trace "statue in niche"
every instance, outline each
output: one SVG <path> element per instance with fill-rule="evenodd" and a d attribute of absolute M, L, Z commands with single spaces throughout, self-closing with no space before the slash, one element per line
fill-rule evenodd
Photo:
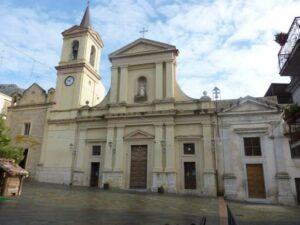
<path fill-rule="evenodd" d="M 139 96 L 143 97 L 147 95 L 146 94 L 145 86 L 141 85 L 143 86 L 139 86 L 138 92 L 138 96 Z"/>
<path fill-rule="evenodd" d="M 136 102 L 145 101 L 147 100 L 147 91 L 146 89 L 147 85 L 147 81 L 145 77 L 144 76 L 140 76 L 142 77 L 139 77 L 138 82 L 137 93 L 135 97 L 135 100 Z"/>

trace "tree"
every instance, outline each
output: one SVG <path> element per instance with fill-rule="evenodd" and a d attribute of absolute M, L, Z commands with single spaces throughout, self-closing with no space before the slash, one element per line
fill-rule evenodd
<path fill-rule="evenodd" d="M 8 130 L 6 126 L 5 125 L 2 115 L 0 115 L 0 158 L 6 158 L 13 159 L 18 163 L 23 160 L 24 156 L 23 155 L 23 150 L 19 148 L 12 146 L 11 141 L 11 139 L 8 134 Z"/>

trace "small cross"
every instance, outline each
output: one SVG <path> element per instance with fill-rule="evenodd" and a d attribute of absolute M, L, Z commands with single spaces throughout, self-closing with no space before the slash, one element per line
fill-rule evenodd
<path fill-rule="evenodd" d="M 90 4 L 90 1 L 88 0 L 87 2 L 87 6 L 91 5 Z"/>
<path fill-rule="evenodd" d="M 144 39 L 144 37 L 146 32 L 148 32 L 148 30 L 143 27 L 141 31 L 138 33 L 142 33 Z"/>

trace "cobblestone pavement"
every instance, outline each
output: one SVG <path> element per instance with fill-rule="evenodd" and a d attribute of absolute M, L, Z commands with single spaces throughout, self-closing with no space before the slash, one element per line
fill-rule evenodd
<path fill-rule="evenodd" d="M 167 223 L 171 225 L 188 225 L 192 223 L 199 224 L 202 216 L 207 216 L 207 225 L 218 225 L 218 202 L 216 198 L 206 198 L 193 196 L 173 195 L 165 194 L 161 195 L 154 193 L 143 193 L 115 191 L 107 191 L 85 187 L 73 187 L 61 185 L 47 184 L 33 182 L 29 182 L 24 184 L 22 196 L 5 201 L 0 201 L 0 224 L 3 225 L 88 225 L 154 225 L 164 225 Z"/>
<path fill-rule="evenodd" d="M 300 225 L 300 207 L 298 206 L 294 207 L 290 207 L 278 205 L 270 205 L 242 203 L 228 202 L 229 206 L 235 217 L 238 225 Z"/>

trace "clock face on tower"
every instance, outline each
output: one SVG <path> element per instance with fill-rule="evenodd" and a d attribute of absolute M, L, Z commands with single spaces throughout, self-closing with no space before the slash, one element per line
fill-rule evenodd
<path fill-rule="evenodd" d="M 64 81 L 66 86 L 71 86 L 74 82 L 75 78 L 73 76 L 69 76 L 67 77 L 66 77 L 65 81 Z"/>

